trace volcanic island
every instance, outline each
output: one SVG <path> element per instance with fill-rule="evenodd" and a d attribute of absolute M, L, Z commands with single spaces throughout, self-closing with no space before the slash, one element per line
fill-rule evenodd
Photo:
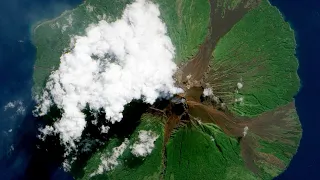
<path fill-rule="evenodd" d="M 298 61 L 294 54 L 296 46 L 294 33 L 279 11 L 266 0 L 151 0 L 143 2 L 156 4 L 160 12 L 160 18 L 166 25 L 166 31 L 175 48 L 174 62 L 178 67 L 173 76 L 176 85 L 181 91 L 166 98 L 159 98 L 151 104 L 137 98 L 125 105 L 121 122 L 108 122 L 105 110 L 93 113 L 89 105 L 81 111 L 86 115 L 86 125 L 81 135 L 74 144 L 75 150 L 65 153 L 65 144 L 61 143 L 61 136 L 57 133 L 48 134 L 45 140 L 41 140 L 39 146 L 48 149 L 46 153 L 72 173 L 74 179 L 177 179 L 211 179 L 272 179 L 284 171 L 297 151 L 302 133 L 300 122 L 295 108 L 294 97 L 299 89 L 300 83 L 297 73 Z M 92 24 L 98 24 L 102 19 L 110 23 L 120 19 L 125 8 L 135 2 L 131 0 L 114 1 L 110 0 L 87 0 L 73 10 L 67 11 L 57 18 L 37 24 L 33 29 L 33 41 L 37 49 L 37 54 L 34 70 L 34 91 L 35 97 L 42 95 L 50 74 L 59 67 L 61 55 L 72 51 L 71 41 L 73 36 L 84 36 L 88 27 Z M 64 110 L 54 104 L 46 114 L 39 116 L 40 120 L 50 125 L 61 118 Z"/>

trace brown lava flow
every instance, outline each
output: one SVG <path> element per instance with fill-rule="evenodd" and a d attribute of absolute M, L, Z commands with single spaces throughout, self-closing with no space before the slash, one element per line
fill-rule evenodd
<path fill-rule="evenodd" d="M 164 178 L 166 166 L 166 147 L 171 135 L 174 130 L 193 121 L 197 121 L 200 119 L 202 123 L 213 123 L 220 127 L 226 134 L 232 137 L 237 138 L 241 148 L 241 154 L 247 167 L 254 173 L 259 174 L 258 163 L 263 163 L 270 164 L 281 169 L 285 168 L 285 164 L 278 158 L 275 155 L 259 152 L 255 149 L 260 146 L 257 137 L 264 140 L 271 141 L 277 139 L 279 142 L 291 145 L 296 144 L 291 139 L 295 136 L 291 133 L 300 133 L 296 130 L 299 124 L 292 121 L 291 114 L 294 109 L 294 103 L 292 102 L 273 111 L 264 113 L 258 117 L 250 119 L 250 118 L 237 117 L 230 112 L 227 108 L 222 106 L 215 100 L 203 96 L 203 92 L 206 82 L 206 77 L 210 69 L 209 65 L 213 51 L 219 39 L 225 35 L 251 8 L 255 7 L 259 4 L 260 0 L 256 0 L 251 6 L 246 3 L 253 0 L 244 0 L 235 10 L 226 10 L 223 18 L 221 15 L 221 9 L 217 7 L 217 1 L 210 0 L 211 9 L 210 16 L 210 23 L 208 35 L 203 44 L 199 47 L 199 51 L 188 63 L 181 67 L 178 73 L 176 74 L 177 84 L 184 89 L 185 93 L 177 95 L 167 102 L 154 105 L 150 110 L 154 113 L 156 113 L 166 117 L 163 151 L 163 171 L 161 174 L 160 179 Z M 291 158 L 293 152 L 284 152 Z M 217 99 L 222 104 L 225 99 Z M 284 128 L 285 132 L 282 131 Z"/>
<path fill-rule="evenodd" d="M 204 77 L 205 72 L 208 71 L 208 68 L 212 53 L 220 38 L 224 36 L 252 7 L 248 6 L 247 2 L 251 0 L 244 0 L 239 6 L 239 7 L 233 10 L 226 10 L 224 17 L 221 16 L 222 12 L 222 9 L 218 8 L 217 4 L 217 0 L 209 0 L 211 8 L 210 15 L 210 24 L 208 29 L 208 35 L 205 40 L 203 44 L 199 48 L 198 53 L 184 66 L 181 69 L 182 76 L 180 80 L 183 82 L 187 82 L 187 76 L 190 75 L 194 81 L 201 81 Z"/>

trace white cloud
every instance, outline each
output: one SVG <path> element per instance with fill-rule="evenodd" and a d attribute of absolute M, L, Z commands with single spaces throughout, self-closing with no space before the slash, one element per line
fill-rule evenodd
<path fill-rule="evenodd" d="M 38 134 L 38 138 L 44 140 L 45 140 L 45 139 L 47 135 L 50 135 L 54 134 L 54 128 L 50 126 L 46 125 L 48 126 L 46 126 L 43 128 L 38 130 L 42 133 L 39 135 Z"/>
<path fill-rule="evenodd" d="M 155 145 L 154 144 L 154 143 L 157 139 L 159 136 L 153 132 L 152 131 L 148 131 L 142 130 L 140 131 L 138 136 L 139 140 L 133 144 L 131 153 L 137 157 L 145 157 L 151 153 Z"/>
<path fill-rule="evenodd" d="M 7 103 L 4 107 L 4 111 L 7 111 L 9 109 L 15 108 L 15 103 L 14 102 L 11 102 Z"/>
<path fill-rule="evenodd" d="M 212 96 L 213 94 L 213 92 L 211 88 L 206 88 L 203 90 L 203 94 L 206 98 L 208 96 Z"/>
<path fill-rule="evenodd" d="M 65 159 L 62 164 L 63 169 L 65 169 L 63 170 L 67 172 L 71 171 L 72 165 L 77 159 L 78 158 L 74 157 L 70 159 Z"/>
<path fill-rule="evenodd" d="M 112 170 L 117 166 L 119 165 L 118 159 L 123 153 L 127 147 L 129 143 L 129 141 L 130 140 L 126 139 L 125 140 L 120 146 L 113 148 L 111 156 L 109 153 L 108 155 L 109 157 L 102 156 L 101 159 L 101 163 L 98 168 L 98 170 L 94 172 L 90 175 L 91 177 L 96 175 L 98 174 L 102 174 L 103 172 Z"/>
<path fill-rule="evenodd" d="M 214 137 L 210 136 L 211 141 L 214 142 L 215 141 Z"/>
<path fill-rule="evenodd" d="M 98 121 L 95 119 L 96 120 L 92 120 L 91 122 L 93 125 L 97 125 Z"/>
<path fill-rule="evenodd" d="M 25 107 L 22 101 L 20 100 L 15 100 L 17 101 L 13 101 L 8 103 L 4 106 L 4 111 L 6 111 L 10 109 L 15 109 L 16 113 L 15 115 L 11 117 L 12 118 L 16 117 L 16 115 L 24 115 L 25 113 Z"/>
<path fill-rule="evenodd" d="M 102 107 L 106 114 L 106 119 L 113 123 L 118 122 L 122 119 L 122 113 L 125 105 L 129 103 L 134 99 L 143 99 L 145 103 L 153 104 L 158 97 L 167 97 L 173 94 L 180 93 L 181 89 L 175 87 L 173 78 L 172 78 L 177 68 L 173 61 L 175 49 L 167 33 L 165 24 L 161 21 L 158 6 L 147 0 L 138 0 L 132 4 L 127 5 L 121 19 L 111 23 L 101 20 L 98 24 L 92 25 L 86 30 L 86 36 L 78 36 L 73 39 L 71 45 L 73 48 L 70 52 L 62 55 L 60 59 L 61 63 L 59 69 L 52 73 L 46 85 L 46 89 L 40 99 L 40 104 L 38 107 L 39 115 L 43 115 L 47 113 L 51 105 L 56 104 L 63 112 L 62 118 L 54 123 L 53 128 L 55 133 L 60 133 L 60 137 L 65 145 L 70 145 L 74 147 L 74 142 L 79 139 L 86 125 L 85 116 L 81 111 L 88 104 L 92 110 L 98 111 Z M 45 131 L 47 134 L 51 131 Z"/>
<path fill-rule="evenodd" d="M 111 127 L 107 126 L 102 125 L 100 129 L 101 129 L 101 133 L 108 133 L 108 132 L 110 128 Z"/>
<path fill-rule="evenodd" d="M 64 170 L 64 171 L 69 172 L 71 169 L 71 163 L 69 161 L 65 160 L 62 164 L 62 166 Z"/>
<path fill-rule="evenodd" d="M 239 82 L 237 84 L 237 88 L 239 89 L 243 88 L 243 83 Z"/>
<path fill-rule="evenodd" d="M 238 97 L 240 98 L 236 98 L 235 101 L 237 103 L 238 103 L 242 104 L 244 100 L 244 98 L 242 97 Z"/>
<path fill-rule="evenodd" d="M 17 101 L 13 101 L 8 103 L 4 106 L 4 111 L 8 111 L 7 110 L 16 108 L 19 109 L 23 108 L 23 102 L 20 100 L 15 100 Z"/>
<path fill-rule="evenodd" d="M 17 107 L 16 113 L 19 115 L 21 115 L 25 114 L 25 107 L 24 106 L 21 106 Z"/>
<path fill-rule="evenodd" d="M 219 97 L 218 97 L 213 94 L 213 90 L 210 88 L 205 88 L 203 91 L 203 95 L 204 97 L 208 97 L 216 103 L 220 104 L 218 103 L 220 103 Z"/>
<path fill-rule="evenodd" d="M 243 133 L 243 137 L 245 137 L 246 136 L 249 129 L 247 125 L 246 127 L 245 125 Z"/>

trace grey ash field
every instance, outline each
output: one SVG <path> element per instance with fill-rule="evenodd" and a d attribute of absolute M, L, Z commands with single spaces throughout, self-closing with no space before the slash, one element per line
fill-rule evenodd
<path fill-rule="evenodd" d="M 295 56 L 296 45 L 293 32 L 278 10 L 266 0 L 175 0 L 153 0 L 147 3 L 157 4 L 162 22 L 166 24 L 167 32 L 175 49 L 174 62 L 178 68 L 172 77 L 175 81 L 175 85 L 184 90 L 167 99 L 157 99 L 152 105 L 136 98 L 124 107 L 123 117 L 120 122 L 112 123 L 106 119 L 104 111 L 93 113 L 88 104 L 82 111 L 86 117 L 87 124 L 75 144 L 76 150 L 60 159 L 76 179 L 228 179 L 272 179 L 285 170 L 298 148 L 302 131 L 298 116 L 296 112 L 293 98 L 299 89 L 300 84 L 297 72 L 298 62 Z M 41 96 L 51 73 L 59 68 L 62 55 L 73 51 L 72 38 L 78 36 L 86 36 L 86 28 L 102 20 L 111 23 L 120 19 L 127 6 L 135 2 L 128 0 L 115 1 L 109 0 L 88 0 L 73 10 L 67 11 L 57 18 L 37 24 L 33 32 L 33 41 L 37 48 L 37 56 L 34 73 L 34 94 Z M 53 105 L 48 113 L 41 117 L 51 125 L 61 117 L 65 110 L 58 105 Z M 135 147 L 140 143 L 148 147 L 142 147 L 142 156 L 135 154 Z M 60 138 L 59 134 L 52 134 L 45 141 Z M 108 133 L 102 132 L 101 127 L 107 128 Z"/>

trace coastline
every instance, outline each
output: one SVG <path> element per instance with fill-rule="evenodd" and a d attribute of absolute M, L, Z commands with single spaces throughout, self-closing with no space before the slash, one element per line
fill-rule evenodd
<path fill-rule="evenodd" d="M 66 10 L 59 15 L 58 17 L 51 19 L 46 19 L 48 18 L 38 21 L 31 26 L 32 31 L 32 35 L 34 35 L 36 30 L 38 30 L 36 29 L 42 25 L 49 23 L 56 20 L 60 18 L 69 12 L 73 10 L 73 9 L 71 10 Z"/>
<path fill-rule="evenodd" d="M 54 21 L 60 18 L 69 12 L 71 12 L 77 8 L 85 4 L 86 2 L 86 0 L 83 0 L 80 4 L 73 8 L 68 10 L 63 11 L 60 15 L 55 18 L 51 19 L 46 18 L 42 20 L 36 22 L 31 25 L 32 35 L 33 37 L 33 35 L 37 29 L 39 27 L 44 24 L 46 24 L 50 22 Z"/>
<path fill-rule="evenodd" d="M 31 39 L 33 42 L 33 38 L 35 34 L 37 29 L 41 26 L 51 22 L 55 21 L 69 13 L 70 13 L 81 6 L 85 4 L 86 2 L 87 1 L 83 0 L 80 4 L 75 7 L 74 8 L 63 11 L 61 14 L 54 18 L 45 18 L 36 22 L 32 24 L 30 28 Z"/>

